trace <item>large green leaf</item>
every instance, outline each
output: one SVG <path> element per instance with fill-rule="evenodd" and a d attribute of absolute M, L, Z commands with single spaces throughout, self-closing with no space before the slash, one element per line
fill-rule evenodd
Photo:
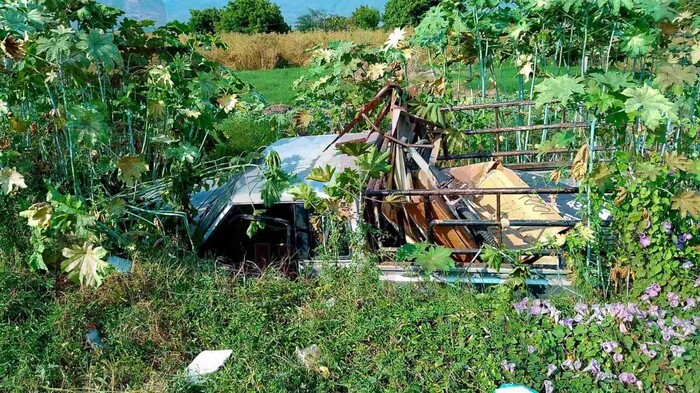
<path fill-rule="evenodd" d="M 415 260 L 415 263 L 423 268 L 429 273 L 436 271 L 446 271 L 455 267 L 455 263 L 451 256 L 451 250 L 442 246 L 435 245 L 428 248 L 422 252 L 417 253 Z"/>
<path fill-rule="evenodd" d="M 68 114 L 69 118 L 67 125 L 70 130 L 76 135 L 77 142 L 82 143 L 89 147 L 94 146 L 99 141 L 103 141 L 107 139 L 108 127 L 105 121 L 105 116 L 93 105 L 87 103 L 82 105 L 76 105 L 71 108 Z"/>
<path fill-rule="evenodd" d="M 536 103 L 537 106 L 542 106 L 552 101 L 559 101 L 562 106 L 565 106 L 570 100 L 574 94 L 583 94 L 584 90 L 583 79 L 579 77 L 571 77 L 566 75 L 546 79 L 535 87 L 535 92 L 537 92 Z"/>
<path fill-rule="evenodd" d="M 684 67 L 677 64 L 666 64 L 658 68 L 655 83 L 665 91 L 671 89 L 676 95 L 681 95 L 686 85 L 693 86 L 698 77 L 697 68 L 693 66 Z"/>
<path fill-rule="evenodd" d="M 682 218 L 685 218 L 689 214 L 696 218 L 700 218 L 700 194 L 698 191 L 690 190 L 686 190 L 676 194 L 672 199 L 672 207 L 674 210 L 678 210 Z"/>
<path fill-rule="evenodd" d="M 357 162 L 360 169 L 371 178 L 379 179 L 383 173 L 387 173 L 391 170 L 391 166 L 388 164 L 389 152 L 380 153 L 377 148 L 373 147 L 370 152 L 363 155 L 358 158 Z"/>
<path fill-rule="evenodd" d="M 678 119 L 675 107 L 661 92 L 649 86 L 645 85 L 641 87 L 627 88 L 621 93 L 629 98 L 625 102 L 625 112 L 632 118 L 638 116 L 646 126 L 651 129 L 655 129 L 665 120 L 676 121 Z"/>
<path fill-rule="evenodd" d="M 80 34 L 80 38 L 76 46 L 78 49 L 84 51 L 88 59 L 96 63 L 101 64 L 108 69 L 113 69 L 117 66 L 121 67 L 124 63 L 120 52 L 117 46 L 113 43 L 114 37 L 111 33 L 103 33 L 94 29 L 87 33 Z"/>
<path fill-rule="evenodd" d="M 65 259 L 61 265 L 62 270 L 67 273 L 70 279 L 80 282 L 81 286 L 87 286 L 98 287 L 101 285 L 104 275 L 108 273 L 109 264 L 102 259 L 107 255 L 107 251 L 100 247 L 94 247 L 90 242 L 86 242 L 81 246 L 74 246 L 70 248 L 64 248 L 62 252 Z"/>
<path fill-rule="evenodd" d="M 325 167 L 317 167 L 313 168 L 309 175 L 305 178 L 313 181 L 324 182 L 328 182 L 332 179 L 336 169 L 327 164 Z"/>

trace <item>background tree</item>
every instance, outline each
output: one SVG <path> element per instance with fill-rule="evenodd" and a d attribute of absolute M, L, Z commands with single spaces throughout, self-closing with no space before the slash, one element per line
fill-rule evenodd
<path fill-rule="evenodd" d="M 320 9 L 309 9 L 308 12 L 298 18 L 296 22 L 296 29 L 303 32 L 316 30 L 331 31 L 345 30 L 349 28 L 351 23 L 348 18 L 337 15 L 329 14 L 325 11 Z"/>
<path fill-rule="evenodd" d="M 439 0 L 389 0 L 386 5 L 383 18 L 384 26 L 390 28 L 410 26 L 417 26 L 420 22 L 424 14 L 432 7 L 439 4 Z"/>
<path fill-rule="evenodd" d="M 283 33 L 287 32 L 291 29 L 285 22 L 279 7 L 268 0 L 235 0 L 229 2 L 227 6 L 221 11 L 221 18 L 215 27 L 217 32 L 236 32 L 249 34 L 260 33 Z"/>
<path fill-rule="evenodd" d="M 353 25 L 362 29 L 374 29 L 378 27 L 381 17 L 379 10 L 375 8 L 367 6 L 361 6 L 352 13 L 350 19 Z"/>
<path fill-rule="evenodd" d="M 192 30 L 202 33 L 214 33 L 216 24 L 221 20 L 221 11 L 215 8 L 206 8 L 208 9 L 198 10 L 194 9 L 190 10 L 190 14 L 189 25 Z"/>

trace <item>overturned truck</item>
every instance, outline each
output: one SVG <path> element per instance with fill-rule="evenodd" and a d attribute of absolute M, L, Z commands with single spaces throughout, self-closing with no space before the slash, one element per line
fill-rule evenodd
<path fill-rule="evenodd" d="M 388 86 L 378 93 L 339 134 L 288 138 L 277 141 L 265 150 L 278 152 L 282 170 L 293 175 L 323 197 L 323 183 L 307 179 L 313 168 L 329 165 L 338 173 L 357 166 L 354 158 L 341 152 L 338 147 L 351 141 L 371 144 L 382 152 L 389 152 L 390 171 L 378 179 L 371 179 L 365 189 L 360 210 L 366 223 L 380 230 L 383 236 L 367 239 L 377 255 L 387 256 L 378 266 L 384 278 L 393 281 L 412 281 L 425 279 L 412 264 L 397 262 L 391 256 L 402 244 L 424 242 L 434 243 L 450 248 L 457 267 L 432 277 L 447 281 L 465 281 L 482 284 L 498 283 L 508 278 L 513 266 L 505 262 L 499 269 L 490 268 L 479 258 L 484 246 L 529 250 L 519 263 L 530 264 L 529 285 L 569 286 L 569 272 L 560 251 L 533 246 L 555 236 L 564 234 L 580 221 L 582 204 L 575 199 L 580 189 L 574 182 L 551 181 L 550 172 L 569 166 L 576 152 L 564 149 L 528 149 L 537 140 L 544 143 L 548 132 L 584 130 L 590 126 L 584 121 L 566 121 L 566 110 L 544 108 L 544 115 L 533 116 L 534 101 L 522 101 L 478 104 L 441 108 L 443 116 L 471 116 L 470 124 L 488 121 L 483 128 L 457 131 L 462 138 L 458 146 L 450 146 L 445 127 L 412 114 L 402 102 L 402 92 L 398 87 Z M 262 265 L 279 262 L 288 270 L 301 271 L 319 269 L 322 263 L 315 258 L 315 250 L 329 234 L 311 224 L 313 213 L 286 191 L 275 205 L 263 214 L 252 214 L 263 209 L 261 166 L 252 166 L 217 188 L 193 196 L 193 203 L 199 212 L 198 225 L 204 236 L 203 250 Z M 263 222 L 265 227 L 251 237 L 246 233 L 251 221 Z M 348 248 L 337 264 L 349 264 L 352 250 Z M 347 226 L 354 227 L 357 216 L 351 214 Z M 352 133 L 364 125 L 364 132 Z M 517 143 L 508 143 L 516 135 Z M 517 124 L 502 127 L 505 122 Z M 487 110 L 490 116 L 481 116 Z"/>

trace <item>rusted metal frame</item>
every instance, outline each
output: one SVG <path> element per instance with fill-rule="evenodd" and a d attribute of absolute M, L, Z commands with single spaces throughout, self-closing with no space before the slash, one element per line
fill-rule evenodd
<path fill-rule="evenodd" d="M 525 170 L 523 171 L 532 170 L 548 170 L 557 169 L 565 167 L 569 167 L 574 163 L 570 161 L 545 161 L 543 162 L 533 162 L 521 163 L 507 164 L 507 168 L 514 170 Z"/>
<path fill-rule="evenodd" d="M 394 137 L 387 134 L 383 134 L 385 138 L 394 143 L 405 148 L 431 148 L 435 147 L 431 144 L 425 145 L 427 144 L 409 144 L 399 140 Z"/>
<path fill-rule="evenodd" d="M 501 223 L 501 194 L 497 194 L 496 197 L 496 220 L 498 220 L 499 224 Z M 499 225 L 498 228 L 498 238 L 499 244 L 502 244 L 503 236 L 503 229 L 502 225 Z"/>
<path fill-rule="evenodd" d="M 420 189 L 402 190 L 398 189 L 370 190 L 366 192 L 366 196 L 375 197 L 380 197 L 392 195 L 417 196 L 468 196 L 491 195 L 525 195 L 538 194 L 542 195 L 557 194 L 574 194 L 579 193 L 580 187 L 535 187 L 529 188 L 525 188 L 483 188 L 475 189 L 471 188 L 457 189 Z"/>
<path fill-rule="evenodd" d="M 578 128 L 588 128 L 590 124 L 584 122 L 567 123 L 563 122 L 561 123 L 552 124 L 530 125 L 514 126 L 508 127 L 492 128 L 469 130 L 461 131 L 466 135 L 496 134 L 510 132 L 532 131 L 539 130 L 559 129 Z"/>
<path fill-rule="evenodd" d="M 486 103 L 463 105 L 444 107 L 440 109 L 442 112 L 457 111 L 470 111 L 484 109 L 504 108 L 511 107 L 533 106 L 536 102 L 532 100 L 524 100 L 522 101 L 512 101 L 500 102 Z"/>
<path fill-rule="evenodd" d="M 463 154 L 449 155 L 439 156 L 438 161 L 452 160 L 473 159 L 486 158 L 507 157 L 525 155 L 536 155 L 540 154 L 544 155 L 559 154 L 574 154 L 578 151 L 565 149 L 553 149 L 546 152 L 542 152 L 538 150 L 531 150 L 515 151 L 483 153 Z M 613 148 L 598 148 L 593 151 L 600 152 L 611 152 L 616 150 Z"/>
<path fill-rule="evenodd" d="M 434 242 L 434 228 L 438 226 L 449 227 L 456 227 L 473 225 L 497 227 L 501 233 L 503 228 L 500 219 L 496 220 L 476 220 L 453 219 L 449 220 L 431 220 L 428 224 L 428 231 L 427 236 L 429 244 Z M 509 225 L 512 227 L 572 227 L 581 221 L 579 220 L 512 220 Z M 499 244 L 502 244 L 502 237 L 499 241 Z"/>
<path fill-rule="evenodd" d="M 535 256 L 561 255 L 566 252 L 561 250 L 548 249 L 534 250 L 527 249 L 523 251 L 527 251 L 530 255 Z M 478 248 L 469 248 L 467 249 L 451 249 L 452 254 L 458 254 L 456 255 L 467 254 L 477 254 L 482 250 Z"/>

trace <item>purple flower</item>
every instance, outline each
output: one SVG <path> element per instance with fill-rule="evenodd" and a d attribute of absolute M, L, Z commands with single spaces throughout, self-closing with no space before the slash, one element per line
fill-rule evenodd
<path fill-rule="evenodd" d="M 625 372 L 622 372 L 618 377 L 619 381 L 624 384 L 634 384 L 638 381 L 634 374 Z"/>
<path fill-rule="evenodd" d="M 651 244 L 651 240 L 647 235 L 646 233 L 640 233 L 639 236 L 639 242 L 642 247 L 645 248 L 649 247 Z"/>
<path fill-rule="evenodd" d="M 670 348 L 672 353 L 675 358 L 681 357 L 686 351 L 683 347 L 676 345 L 672 345 Z"/>
<path fill-rule="evenodd" d="M 528 298 L 524 298 L 519 302 L 514 303 L 514 307 L 517 313 L 521 313 L 527 309 L 529 300 Z"/>
<path fill-rule="evenodd" d="M 613 356 L 613 360 L 618 363 L 623 361 L 624 360 L 624 356 L 622 354 L 616 353 Z"/>
<path fill-rule="evenodd" d="M 552 393 L 554 390 L 554 385 L 551 381 L 547 380 L 544 381 L 545 393 Z"/>
<path fill-rule="evenodd" d="M 529 346 L 528 344 L 527 349 L 530 354 L 534 354 L 536 351 L 535 347 L 534 347 L 530 345 Z"/>
<path fill-rule="evenodd" d="M 580 370 L 582 366 L 582 362 L 579 360 L 575 360 L 573 364 L 573 368 L 578 371 L 579 370 Z"/>
<path fill-rule="evenodd" d="M 515 363 L 511 362 L 506 361 L 508 360 L 503 360 L 501 363 L 501 365 L 505 372 L 506 371 L 512 373 L 514 372 L 515 367 Z"/>
<path fill-rule="evenodd" d="M 681 238 L 683 242 L 686 242 L 692 239 L 693 237 L 690 233 L 686 232 L 678 239 L 680 240 Z"/>
<path fill-rule="evenodd" d="M 652 358 L 656 357 L 657 353 L 655 350 L 651 349 L 649 349 L 647 343 L 643 343 L 640 347 L 640 352 L 651 358 Z"/>
<path fill-rule="evenodd" d="M 565 318 L 560 320 L 559 319 L 559 324 L 570 329 L 572 329 L 574 320 L 571 318 Z"/>
<path fill-rule="evenodd" d="M 676 333 L 672 328 L 668 327 L 663 327 L 661 330 L 663 340 L 667 342 L 671 340 L 672 338 L 676 336 Z"/>
<path fill-rule="evenodd" d="M 549 364 L 547 368 L 547 377 L 550 377 L 557 369 L 557 367 L 553 364 Z"/>
<path fill-rule="evenodd" d="M 662 288 L 661 287 L 658 283 L 655 283 L 646 288 L 645 293 L 645 294 L 649 296 L 649 298 L 653 298 L 657 297 L 660 293 Z"/>
<path fill-rule="evenodd" d="M 683 308 L 683 310 L 688 310 L 694 308 L 696 305 L 696 299 L 692 297 L 689 298 L 685 300 L 685 305 Z"/>
<path fill-rule="evenodd" d="M 667 293 L 667 300 L 669 304 L 670 307 L 674 308 L 678 307 L 680 303 L 680 296 L 672 292 Z"/>
<path fill-rule="evenodd" d="M 666 311 L 661 309 L 658 305 L 653 305 L 649 307 L 648 312 L 649 315 L 656 318 L 662 318 L 666 315 Z"/>
<path fill-rule="evenodd" d="M 600 366 L 597 360 L 594 359 L 590 361 L 590 363 L 581 371 L 585 372 L 589 372 L 594 375 L 598 375 L 600 372 Z"/>
<path fill-rule="evenodd" d="M 687 270 L 693 268 L 694 264 L 690 261 L 687 261 L 683 263 L 681 267 Z"/>
<path fill-rule="evenodd" d="M 602 372 L 598 372 L 596 375 L 596 381 L 602 381 L 606 380 L 608 375 L 606 373 Z"/>
<path fill-rule="evenodd" d="M 698 277 L 695 281 L 693 287 L 696 288 L 700 287 L 700 277 Z"/>
<path fill-rule="evenodd" d="M 561 364 L 561 368 L 565 370 L 573 370 L 573 361 L 568 359 Z"/>
<path fill-rule="evenodd" d="M 615 350 L 618 346 L 618 342 L 617 344 L 615 341 L 608 341 L 610 342 L 605 342 L 601 343 L 601 346 L 604 352 L 609 353 L 610 353 Z"/>
<path fill-rule="evenodd" d="M 672 225 L 671 222 L 667 221 L 664 221 L 663 224 L 664 229 L 665 229 L 667 234 L 670 234 L 672 229 Z"/>

